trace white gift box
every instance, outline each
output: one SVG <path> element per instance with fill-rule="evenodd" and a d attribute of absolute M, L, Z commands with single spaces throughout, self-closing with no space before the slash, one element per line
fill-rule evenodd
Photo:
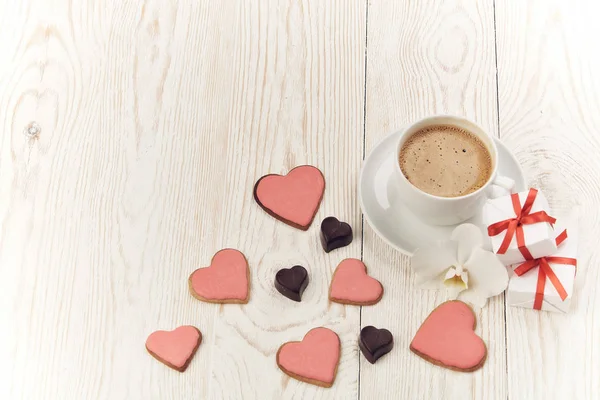
<path fill-rule="evenodd" d="M 569 309 L 572 296 L 576 271 L 576 266 L 568 264 L 561 264 L 553 262 L 549 262 L 548 264 L 564 288 L 568 296 L 563 301 L 550 279 L 546 276 L 543 299 L 542 303 L 541 310 L 566 313 Z M 539 267 L 535 267 L 519 277 L 513 271 L 522 263 L 511 265 L 509 273 L 511 274 L 506 294 L 507 303 L 512 306 L 528 308 L 533 309 L 538 279 Z M 558 250 L 549 257 L 563 257 L 576 259 L 578 243 L 577 236 L 577 230 L 571 227 L 567 231 L 568 237 L 563 243 L 558 246 Z"/>
<path fill-rule="evenodd" d="M 551 224 L 547 222 L 537 222 L 539 223 L 527 224 L 522 225 L 523 233 L 526 246 L 533 258 L 539 258 L 556 252 L 557 248 L 555 241 L 555 231 Z M 511 195 L 501 197 L 487 200 L 483 208 L 483 220 L 486 227 L 498 222 L 517 217 L 516 216 L 511 199 Z M 508 248 L 504 254 L 497 254 L 498 257 L 505 265 L 511 265 L 525 260 L 518 247 L 516 233 L 512 239 Z M 548 202 L 542 192 L 538 191 L 537 195 L 531 209 L 530 214 L 540 211 L 545 211 L 550 214 Z M 507 232 L 506 230 L 495 236 L 490 236 L 493 252 L 497 253 Z M 530 190 L 518 193 L 521 207 L 524 205 Z"/>

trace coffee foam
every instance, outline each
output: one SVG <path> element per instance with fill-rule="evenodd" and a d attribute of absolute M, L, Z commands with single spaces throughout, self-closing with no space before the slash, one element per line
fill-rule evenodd
<path fill-rule="evenodd" d="M 440 125 L 425 128 L 415 133 L 403 144 L 399 156 L 399 161 L 401 169 L 406 178 L 415 186 L 423 191 L 436 196 L 449 197 L 458 197 L 474 192 L 483 186 L 489 179 L 492 169 L 492 162 L 489 150 L 477 136 L 465 130 L 451 126 Z"/>

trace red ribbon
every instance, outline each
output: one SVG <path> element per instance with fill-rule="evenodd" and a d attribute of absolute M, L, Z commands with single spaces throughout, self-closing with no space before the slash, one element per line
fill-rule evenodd
<path fill-rule="evenodd" d="M 577 266 L 577 260 L 573 258 L 561 257 L 542 257 L 540 258 L 526 261 L 513 270 L 519 277 L 536 267 L 539 267 L 538 272 L 538 278 L 534 303 L 533 308 L 537 310 L 541 309 L 545 291 L 546 277 L 548 278 L 555 288 L 563 302 L 568 296 L 568 294 L 550 266 L 549 263 L 555 263 L 559 264 Z M 556 239 L 557 245 L 560 245 L 567 237 L 567 233 L 565 229 Z"/>
<path fill-rule="evenodd" d="M 497 222 L 488 227 L 488 236 L 495 236 L 506 230 L 506 233 L 502 243 L 497 252 L 499 254 L 505 254 L 512 240 L 513 236 L 516 236 L 518 248 L 521 253 L 526 260 L 533 260 L 533 257 L 526 246 L 522 225 L 533 224 L 543 222 L 547 222 L 551 224 L 555 223 L 556 219 L 550 216 L 544 211 L 539 211 L 534 213 L 530 213 L 534 202 L 538 192 L 536 189 L 530 189 L 524 205 L 521 207 L 519 196 L 517 193 L 511 194 L 511 199 L 516 217 Z"/>

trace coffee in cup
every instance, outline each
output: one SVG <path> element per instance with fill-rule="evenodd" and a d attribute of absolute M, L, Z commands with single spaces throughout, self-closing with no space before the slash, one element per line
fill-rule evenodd
<path fill-rule="evenodd" d="M 498 152 L 494 139 L 475 123 L 461 117 L 446 115 L 439 115 L 421 119 L 406 127 L 399 135 L 394 156 L 391 203 L 398 206 L 399 201 L 424 222 L 433 225 L 452 225 L 464 222 L 474 216 L 481 208 L 486 199 L 509 192 L 515 184 L 512 179 L 498 175 Z"/>
<path fill-rule="evenodd" d="M 448 125 L 434 125 L 425 127 L 415 132 L 406 139 L 399 152 L 399 165 L 403 174 L 410 183 L 422 191 L 434 196 L 445 197 L 458 197 L 467 195 L 476 191 L 485 185 L 490 179 L 493 169 L 492 157 L 487 147 L 477 135 L 459 127 Z"/>

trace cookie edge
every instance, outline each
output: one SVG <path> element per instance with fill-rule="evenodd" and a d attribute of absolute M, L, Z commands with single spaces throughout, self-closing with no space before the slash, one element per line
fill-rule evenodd
<path fill-rule="evenodd" d="M 181 373 L 185 372 L 195 355 L 199 347 L 202 342 L 203 336 L 201 332 L 197 327 L 190 325 L 183 325 L 179 327 L 188 326 L 194 328 L 198 333 L 199 335 L 197 343 L 192 352 L 182 367 L 177 367 L 161 358 L 155 353 L 148 348 L 147 343 L 145 345 L 147 352 L 154 358 L 161 363 Z"/>
<path fill-rule="evenodd" d="M 331 388 L 335 382 L 341 357 L 342 351 L 341 344 L 341 340 L 339 336 L 336 332 L 331 329 L 324 327 L 315 327 L 310 330 L 304 335 L 302 340 L 298 341 L 291 341 L 283 343 L 278 349 L 276 356 L 276 363 L 279 369 L 283 371 L 287 375 L 299 381 L 315 385 L 320 387 L 327 388 Z M 280 352 L 285 345 L 292 343 L 301 343 L 308 334 L 313 330 L 319 328 L 323 328 L 328 329 L 336 335 L 338 339 L 339 355 L 334 372 L 332 382 L 325 382 L 314 379 L 307 378 L 289 371 L 282 366 L 279 361 Z"/>
<path fill-rule="evenodd" d="M 433 313 L 440 307 L 447 303 L 456 302 L 464 304 L 471 312 L 474 318 L 473 332 L 475 331 L 477 324 L 477 318 L 475 313 L 472 307 L 466 303 L 459 300 L 449 300 L 438 305 L 435 309 L 431 311 L 427 317 L 421 324 L 414 336 L 409 347 L 412 352 L 416 355 L 432 364 L 451 370 L 459 372 L 473 372 L 483 367 L 487 359 L 488 351 L 487 346 L 485 342 L 479 335 L 475 335 L 482 341 L 485 349 L 485 353 L 482 359 L 479 363 L 472 367 L 466 368 L 460 368 L 444 364 L 438 360 L 432 358 L 420 352 L 413 347 L 412 343 L 418 332 L 421 328 L 426 322 Z"/>
<path fill-rule="evenodd" d="M 331 282 L 329 286 L 329 290 L 328 297 L 330 301 L 336 303 L 345 305 L 364 306 L 369 306 L 377 304 L 382 298 L 384 294 L 385 290 L 381 282 L 377 279 L 372 276 L 368 274 L 368 268 L 364 262 L 360 260 L 353 258 L 346 258 L 341 261 L 338 264 L 331 279 Z M 380 296 L 376 299 L 372 301 L 362 302 L 355 302 L 344 299 L 335 298 L 331 296 L 332 285 L 336 274 L 340 265 L 347 260 L 358 260 L 364 265 L 366 274 L 370 277 L 378 282 L 382 290 Z"/>
<path fill-rule="evenodd" d="M 209 303 L 218 304 L 246 304 L 249 302 L 251 286 L 250 277 L 250 272 L 248 260 L 243 252 L 237 249 L 231 248 L 223 248 L 215 253 L 212 258 L 208 266 L 195 269 L 188 277 L 188 287 L 191 295 L 195 298 L 201 301 Z M 233 250 L 238 252 L 244 257 L 246 264 L 246 273 L 248 290 L 247 291 L 247 295 L 245 299 L 214 299 L 204 298 L 194 291 L 192 284 L 192 277 L 195 272 L 201 269 L 207 268 L 211 266 L 214 259 L 219 253 L 226 250 Z"/>
<path fill-rule="evenodd" d="M 305 165 L 300 165 L 293 168 L 284 175 L 278 174 L 268 174 L 263 176 L 258 179 L 254 186 L 253 191 L 253 196 L 256 203 L 268 214 L 272 217 L 288 225 L 306 232 L 310 228 L 319 209 L 323 198 L 326 187 L 326 181 L 323 172 L 318 168 L 312 165 L 304 164 Z M 291 172 L 296 169 L 302 167 L 311 167 L 316 169 L 320 174 L 323 179 L 324 185 L 323 190 L 319 199 L 317 207 L 311 219 L 307 225 L 300 225 L 295 223 L 280 216 L 262 204 L 257 195 L 257 189 L 259 184 L 261 180 L 269 176 L 287 176 Z"/>

